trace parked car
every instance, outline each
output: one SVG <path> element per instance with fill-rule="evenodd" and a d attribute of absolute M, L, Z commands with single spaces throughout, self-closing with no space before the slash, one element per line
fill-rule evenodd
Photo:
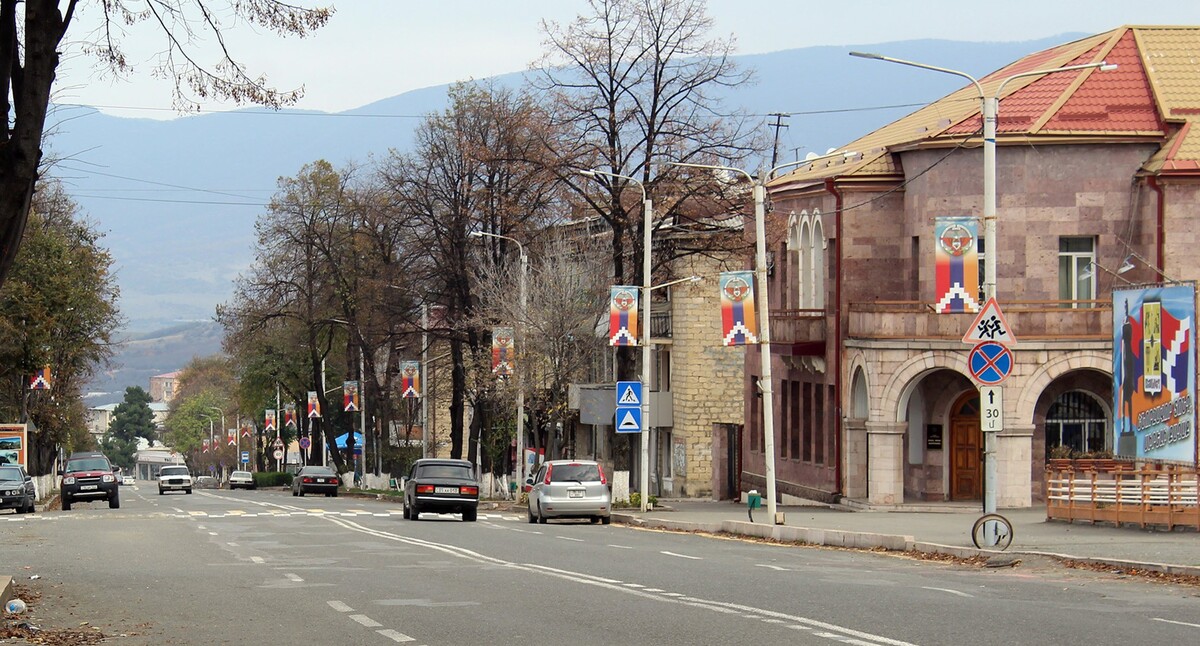
<path fill-rule="evenodd" d="M 594 523 L 610 524 L 611 520 L 611 493 L 601 465 L 595 461 L 573 460 L 554 460 L 543 463 L 536 475 L 526 480 L 525 489 L 528 494 L 528 523 L 546 523 L 549 518 L 588 518 Z"/>
<path fill-rule="evenodd" d="M 251 472 L 247 471 L 235 471 L 230 474 L 228 481 L 228 485 L 230 490 L 241 488 L 250 489 L 256 489 L 256 484 Z"/>
<path fill-rule="evenodd" d="M 136 477 L 132 474 L 126 474 L 121 471 L 117 471 L 118 481 L 119 485 L 134 485 L 136 482 Z"/>
<path fill-rule="evenodd" d="M 413 463 L 404 491 L 403 514 L 405 519 L 418 520 L 421 513 L 460 513 L 464 522 L 474 522 L 477 518 L 479 488 L 471 462 L 466 460 L 444 459 L 419 459 Z"/>
<path fill-rule="evenodd" d="M 107 500 L 110 508 L 116 509 L 120 507 L 118 485 L 114 468 L 103 453 L 90 452 L 72 453 L 60 473 L 62 477 L 61 496 L 61 506 L 64 511 L 69 511 L 75 501 Z"/>
<path fill-rule="evenodd" d="M 202 489 L 216 489 L 220 488 L 220 482 L 216 477 L 212 476 L 201 475 L 194 478 L 194 487 Z"/>
<path fill-rule="evenodd" d="M 31 513 L 35 511 L 36 500 L 35 488 L 32 479 L 21 465 L 11 464 L 0 465 L 0 509 L 14 509 L 17 514 Z"/>
<path fill-rule="evenodd" d="M 340 478 L 330 467 L 319 465 L 309 465 L 301 468 L 293 477 L 291 489 L 293 496 L 303 496 L 307 493 L 322 493 L 328 496 L 337 497 Z"/>
<path fill-rule="evenodd" d="M 163 495 L 168 491 L 182 491 L 186 494 L 191 494 L 193 489 L 193 480 L 187 466 L 183 465 L 168 465 L 161 467 L 159 473 L 158 484 L 159 494 Z"/>

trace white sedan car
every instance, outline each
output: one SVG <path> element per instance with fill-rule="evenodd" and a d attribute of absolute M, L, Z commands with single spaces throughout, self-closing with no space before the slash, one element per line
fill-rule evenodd
<path fill-rule="evenodd" d="M 192 494 L 193 484 L 192 478 L 188 469 L 185 465 L 170 465 L 161 467 L 159 474 L 158 487 L 160 495 L 164 494 L 168 491 L 183 491 L 187 494 Z"/>
<path fill-rule="evenodd" d="M 256 489 L 256 484 L 250 471 L 235 471 L 230 474 L 228 481 L 228 485 L 231 490 L 240 488 L 251 489 Z"/>

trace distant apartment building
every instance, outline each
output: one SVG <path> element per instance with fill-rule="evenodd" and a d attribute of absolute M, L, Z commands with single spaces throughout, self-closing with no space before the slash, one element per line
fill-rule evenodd
<path fill-rule="evenodd" d="M 158 402 L 169 404 L 173 399 L 177 390 L 179 371 L 171 372 L 154 376 L 150 378 L 150 389 L 149 393 L 153 402 Z"/>

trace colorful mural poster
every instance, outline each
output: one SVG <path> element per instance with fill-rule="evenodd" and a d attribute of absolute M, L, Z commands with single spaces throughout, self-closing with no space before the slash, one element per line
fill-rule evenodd
<path fill-rule="evenodd" d="M 18 464 L 28 468 L 26 456 L 27 428 L 22 424 L 6 424 L 0 426 L 0 464 Z"/>
<path fill-rule="evenodd" d="M 421 362 L 415 361 L 403 361 L 399 363 L 401 381 L 400 386 L 402 398 L 417 398 L 421 396 L 420 371 Z"/>
<path fill-rule="evenodd" d="M 610 346 L 637 346 L 638 302 L 638 288 L 631 286 L 612 286 L 610 292 L 610 325 L 609 332 Z"/>
<path fill-rule="evenodd" d="M 513 369 L 514 341 L 514 329 L 510 327 L 494 327 L 492 333 L 492 373 L 501 379 L 510 375 Z"/>
<path fill-rule="evenodd" d="M 752 271 L 721 272 L 719 279 L 721 316 L 722 322 L 722 345 L 732 346 L 758 343 L 754 286 L 754 275 Z"/>
<path fill-rule="evenodd" d="M 1195 286 L 1191 284 L 1119 290 L 1114 290 L 1113 357 L 1114 445 L 1116 454 L 1122 457 L 1194 464 L 1196 456 L 1195 407 L 1195 346 L 1193 341 L 1195 322 Z"/>
<path fill-rule="evenodd" d="M 284 409 L 284 425 L 289 428 L 295 429 L 297 425 L 296 407 L 294 403 L 286 403 Z"/>
<path fill-rule="evenodd" d="M 936 217 L 935 222 L 935 255 L 936 269 L 935 273 L 936 297 L 934 308 L 937 313 L 979 312 L 980 307 L 978 300 L 979 288 L 979 261 L 977 239 L 977 221 L 971 217 Z"/>
<path fill-rule="evenodd" d="M 320 403 L 317 391 L 309 391 L 307 397 L 307 415 L 309 419 L 320 418 L 321 416 Z"/>
<path fill-rule="evenodd" d="M 356 412 L 360 410 L 360 402 L 359 383 L 354 379 L 349 381 L 344 381 L 343 387 L 344 399 L 344 412 Z"/>
<path fill-rule="evenodd" d="M 266 409 L 264 415 L 264 431 L 271 431 L 276 429 L 276 409 Z"/>

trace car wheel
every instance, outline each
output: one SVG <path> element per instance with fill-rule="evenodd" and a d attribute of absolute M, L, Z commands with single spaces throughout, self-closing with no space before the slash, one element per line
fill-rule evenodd
<path fill-rule="evenodd" d="M 68 496 L 63 495 L 61 501 L 62 511 L 70 511 L 72 502 Z"/>
<path fill-rule="evenodd" d="M 330 495 L 333 497 L 338 497 L 338 493 L 336 490 Z"/>
<path fill-rule="evenodd" d="M 472 510 L 467 510 L 462 513 L 463 521 L 466 522 L 475 522 L 477 519 L 477 509 L 470 509 Z"/>
<path fill-rule="evenodd" d="M 600 521 L 600 517 L 591 517 L 590 520 L 591 524 L 598 524 Z"/>
<path fill-rule="evenodd" d="M 306 494 L 301 486 L 297 491 L 299 496 L 302 497 Z"/>
<path fill-rule="evenodd" d="M 192 490 L 191 488 L 187 488 L 185 491 L 185 492 L 187 495 L 191 495 L 192 494 Z"/>
<path fill-rule="evenodd" d="M 547 524 L 547 519 L 542 511 L 539 503 L 538 509 L 537 520 L 538 524 Z"/>
<path fill-rule="evenodd" d="M 35 513 L 36 511 L 36 501 L 31 501 L 27 508 L 26 509 L 26 513 Z"/>
<path fill-rule="evenodd" d="M 420 511 L 418 507 L 415 502 L 410 509 L 409 514 L 410 514 L 409 518 L 414 521 L 419 520 Z"/>
<path fill-rule="evenodd" d="M 110 509 L 118 509 L 120 506 L 119 496 L 115 493 L 109 497 L 108 501 Z"/>
<path fill-rule="evenodd" d="M 533 524 L 537 522 L 537 518 L 534 513 L 531 507 L 527 507 L 527 520 L 529 524 Z"/>
<path fill-rule="evenodd" d="M 611 523 L 611 516 L 606 516 L 601 518 L 601 523 L 604 525 L 610 525 Z"/>
<path fill-rule="evenodd" d="M 299 495 L 297 490 L 296 489 L 292 489 L 292 494 L 294 497 Z"/>

